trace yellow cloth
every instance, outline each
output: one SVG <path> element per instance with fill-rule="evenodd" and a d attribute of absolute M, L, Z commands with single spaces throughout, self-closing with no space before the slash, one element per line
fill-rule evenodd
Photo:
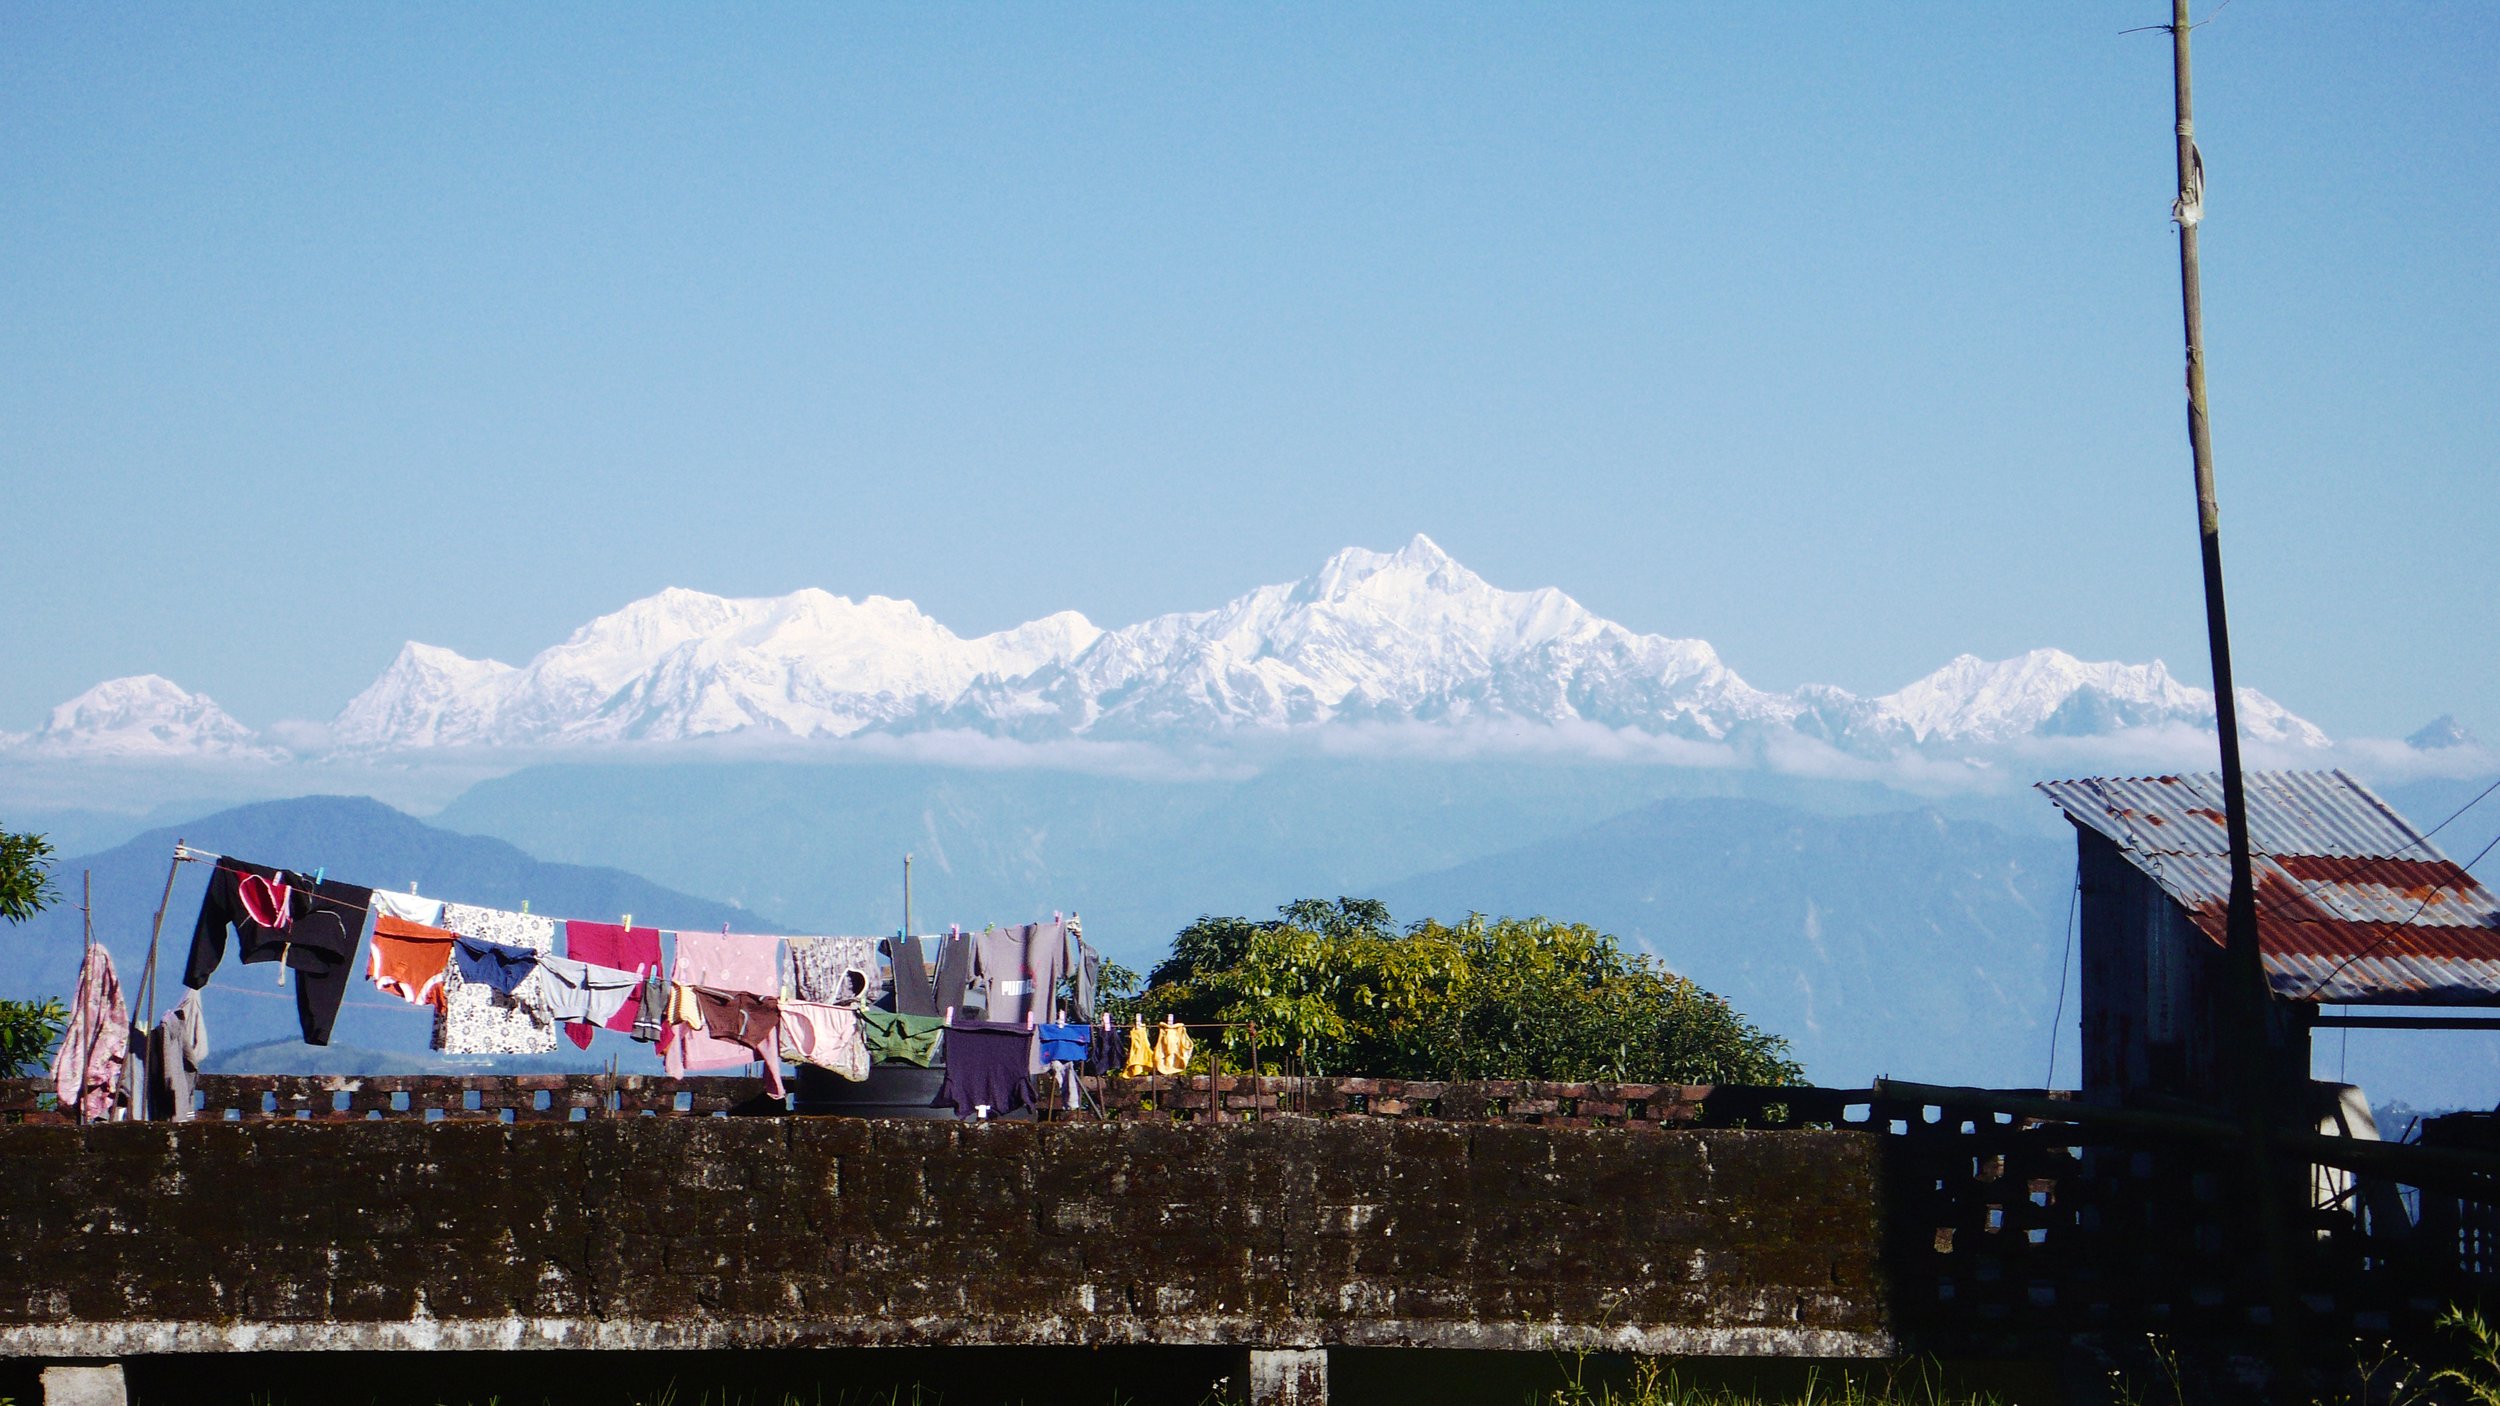
<path fill-rule="evenodd" d="M 1175 1076 L 1184 1072 L 1193 1054 L 1192 1042 L 1185 1029 L 1177 1023 L 1167 1023 L 1160 1028 L 1153 1049 L 1153 1063 L 1156 1072 Z M 1132 1048 L 1132 1060 L 1134 1056 L 1134 1042 Z"/>
<path fill-rule="evenodd" d="M 702 1031 L 705 1027 L 692 985 L 671 985 L 665 1015 L 668 1020 L 697 1031 Z"/>
<path fill-rule="evenodd" d="M 1130 1031 L 1129 1048 L 1126 1062 L 1122 1072 L 1124 1076 L 1133 1077 L 1153 1073 L 1155 1069 L 1154 1048 L 1143 1025 L 1133 1025 Z"/>

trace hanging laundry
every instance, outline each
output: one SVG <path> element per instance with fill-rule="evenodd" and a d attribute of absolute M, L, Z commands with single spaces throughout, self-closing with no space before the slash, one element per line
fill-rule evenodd
<path fill-rule="evenodd" d="M 1167 1019 L 1157 1030 L 1153 1052 L 1154 1072 L 1167 1075 L 1184 1074 L 1194 1052 L 1193 1044 L 1185 1028 L 1180 1023 Z"/>
<path fill-rule="evenodd" d="M 1128 1052 L 1128 1037 L 1125 1031 L 1109 1025 L 1089 1026 L 1089 1049 L 1082 1071 L 1088 1075 L 1105 1076 L 1122 1073 Z"/>
<path fill-rule="evenodd" d="M 517 994 L 535 978 L 541 955 L 539 951 L 525 947 L 512 946 L 472 936 L 460 936 L 453 949 L 454 966 L 464 982 L 482 985 L 502 994 Z"/>
<path fill-rule="evenodd" d="M 871 1066 L 857 1007 L 786 999 L 780 1003 L 780 1037 L 782 1057 L 820 1067 L 852 1081 L 865 1080 Z"/>
<path fill-rule="evenodd" d="M 301 875 L 222 857 L 216 862 L 195 926 L 183 983 L 194 991 L 205 986 L 224 956 L 229 928 L 237 935 L 242 963 L 278 962 L 293 970 L 300 1033 L 306 1044 L 327 1045 L 352 969 L 373 892 L 368 888 L 309 880 Z"/>
<path fill-rule="evenodd" d="M 975 961 L 973 936 L 959 931 L 953 931 L 939 939 L 938 961 L 934 985 L 935 1012 L 964 1009 L 969 1001 Z"/>
<path fill-rule="evenodd" d="M 936 1016 L 939 1012 L 934 983 L 919 938 L 912 936 L 899 936 L 885 941 L 893 974 L 893 1010 L 903 1014 Z"/>
<path fill-rule="evenodd" d="M 985 1021 L 1015 1023 L 1051 1016 L 1066 962 L 1064 924 L 1056 922 L 985 929 L 974 941 L 977 985 L 987 998 L 979 1002 Z"/>
<path fill-rule="evenodd" d="M 462 943 L 454 943 L 454 959 L 444 973 L 437 1009 L 434 1048 L 450 1054 L 538 1054 L 554 1050 L 554 1025 L 534 980 L 522 980 L 509 992 L 471 979 L 463 969 Z M 442 925 L 459 936 L 491 946 L 524 950 L 535 957 L 552 952 L 555 922 L 546 918 L 457 903 L 444 904 Z M 499 959 L 495 965 L 506 969 L 513 963 Z"/>
<path fill-rule="evenodd" d="M 810 937 L 788 939 L 794 991 L 800 999 L 813 1002 L 874 1005 L 882 995 L 885 987 L 877 954 L 878 939 L 856 937 Z"/>
<path fill-rule="evenodd" d="M 645 979 L 657 976 L 661 968 L 661 932 L 655 927 L 626 928 L 619 925 L 568 920 L 565 924 L 565 955 L 580 962 L 635 974 Z M 566 1034 L 578 1048 L 588 1049 L 595 1027 L 627 1033 L 645 1041 L 658 1037 L 658 1017 L 653 1015 L 649 1037 L 637 1031 L 647 1004 L 639 988 L 605 1020 L 587 1023 L 575 1022 L 565 1025 Z"/>
<path fill-rule="evenodd" d="M 129 1050 L 131 1019 L 112 959 L 104 946 L 92 943 L 86 947 L 68 1017 L 53 1068 L 53 1085 L 60 1107 L 75 1110 L 82 1121 L 99 1121 L 109 1116 L 118 1102 L 124 1062 Z"/>
<path fill-rule="evenodd" d="M 456 933 L 384 912 L 375 918 L 374 932 L 368 947 L 368 977 L 378 989 L 417 1006 L 437 1003 L 457 938 Z M 434 905 L 438 917 L 441 904 Z"/>
<path fill-rule="evenodd" d="M 1154 1041 L 1141 1022 L 1133 1023 L 1128 1032 L 1126 1057 L 1121 1073 L 1129 1078 L 1155 1073 Z"/>
<path fill-rule="evenodd" d="M 704 1037 L 743 1047 L 762 1065 L 769 1093 L 778 1098 L 786 1093 L 779 1069 L 780 1002 L 777 997 L 741 991 L 727 991 L 706 987 L 688 987 L 698 1017 L 690 1023 L 700 1029 Z"/>
<path fill-rule="evenodd" d="M 680 1010 L 690 1009 L 686 988 L 707 987 L 714 991 L 777 998 L 780 990 L 780 938 L 767 936 L 680 932 L 676 939 L 675 964 L 670 976 Z M 670 1077 L 681 1077 L 690 1070 L 721 1069 L 745 1064 L 759 1057 L 750 1045 L 719 1037 L 687 1020 L 677 1020 L 674 1038 L 664 1049 L 664 1066 Z"/>
<path fill-rule="evenodd" d="M 127 1025 L 126 1048 L 115 1092 L 118 1107 L 126 1111 L 127 1118 L 140 1119 L 161 1116 L 151 1111 L 151 1046 L 155 1038 L 154 1032 L 139 1021 L 135 1010 Z"/>
<path fill-rule="evenodd" d="M 634 973 L 551 955 L 537 958 L 539 993 L 550 1018 L 562 1024 L 578 1045 L 586 1048 L 591 1030 L 602 1027 L 616 1028 L 614 1022 L 629 1003 L 637 1002 L 644 979 Z"/>
<path fill-rule="evenodd" d="M 1098 999 L 1102 966 L 1100 954 L 1082 939 L 1075 924 L 1072 920 L 1068 927 L 1073 954 L 1070 969 L 1074 977 L 1073 1012 L 1079 1020 L 1091 1021 L 1099 1014 Z"/>
<path fill-rule="evenodd" d="M 933 1066 L 939 1058 L 946 1026 L 940 1018 L 865 1009 L 858 1013 L 864 1043 L 875 1062 L 906 1064 L 925 1068 Z"/>
<path fill-rule="evenodd" d="M 373 890 L 369 907 L 377 916 L 388 916 L 407 922 L 433 927 L 441 926 L 442 900 L 423 897 L 414 893 L 382 890 Z"/>
<path fill-rule="evenodd" d="M 1074 1023 L 1061 1024 L 1045 1023 L 1037 1027 L 1041 1058 L 1046 1063 L 1082 1063 L 1090 1053 L 1092 1027 Z"/>
<path fill-rule="evenodd" d="M 194 1092 L 201 1065 L 209 1051 L 204 1015 L 198 991 L 186 991 L 182 1000 L 161 1018 L 149 1037 L 147 1060 L 149 1071 L 145 1116 L 150 1119 L 188 1121 L 196 1117 Z"/>
<path fill-rule="evenodd" d="M 638 1042 L 658 1044 L 663 1055 L 671 1041 L 667 1013 L 672 989 L 655 969 L 646 976 L 631 1031 L 631 1038 Z"/>
<path fill-rule="evenodd" d="M 1030 991 L 1027 1015 L 1038 1022 L 1060 1018 L 1063 985 L 1068 972 L 1068 938 L 1066 922 L 1055 919 L 1051 922 L 1031 925 L 1026 938 L 1025 965 Z"/>
<path fill-rule="evenodd" d="M 1044 1023 L 1037 1027 L 1038 1058 L 1044 1070 L 1058 1081 L 1061 1108 L 1074 1108 L 1080 1103 L 1079 1069 L 1088 1059 L 1091 1051 L 1093 1027 L 1078 1023 Z"/>
<path fill-rule="evenodd" d="M 973 938 L 973 979 L 966 996 L 966 1009 L 977 1011 L 987 1022 L 1022 1024 L 1028 1006 L 1029 984 L 1024 974 L 1024 952 L 1026 929 L 1014 927 L 987 927 Z"/>
<path fill-rule="evenodd" d="M 1031 1069 L 1036 1036 L 1034 1029 L 1021 1024 L 958 1021 L 946 1027 L 946 1074 L 934 1105 L 952 1105 L 959 1117 L 974 1117 L 985 1106 L 990 1117 L 1002 1116 L 1033 1104 Z"/>

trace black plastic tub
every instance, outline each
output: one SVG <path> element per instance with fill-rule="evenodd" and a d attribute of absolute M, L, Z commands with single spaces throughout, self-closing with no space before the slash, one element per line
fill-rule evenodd
<path fill-rule="evenodd" d="M 793 1111 L 799 1114 L 880 1118 L 957 1119 L 953 1108 L 936 1102 L 944 1077 L 944 1067 L 922 1068 L 905 1064 L 880 1063 L 871 1066 L 867 1080 L 855 1082 L 810 1065 L 795 1065 L 797 1077 L 792 1083 Z"/>

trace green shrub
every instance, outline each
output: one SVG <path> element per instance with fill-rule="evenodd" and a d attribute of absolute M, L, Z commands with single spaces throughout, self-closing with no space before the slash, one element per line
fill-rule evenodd
<path fill-rule="evenodd" d="M 1488 920 L 1479 914 L 1455 925 L 1426 920 L 1398 931 L 1383 904 L 1343 898 L 1290 903 L 1272 920 L 1204 916 L 1177 935 L 1171 956 L 1151 971 L 1145 992 L 1120 1004 L 1118 1014 L 1256 1025 L 1261 1059 L 1285 1058 L 1306 1072 L 1409 1078 L 1516 1078 L 1691 1083 L 1792 1084 L 1803 1076 L 1784 1039 L 1760 1030 L 1719 997 L 1589 926 L 1538 918 Z M 1248 1034 L 1236 1030 L 1224 1044 L 1233 1063 L 1247 1062 Z"/>

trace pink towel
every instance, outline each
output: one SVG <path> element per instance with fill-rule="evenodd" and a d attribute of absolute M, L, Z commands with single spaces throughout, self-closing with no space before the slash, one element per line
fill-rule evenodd
<path fill-rule="evenodd" d="M 565 956 L 583 962 L 646 976 L 661 963 L 661 937 L 659 929 L 638 927 L 630 930 L 618 925 L 568 920 L 565 924 Z M 641 991 L 637 988 L 617 1014 L 598 1027 L 630 1034 L 640 1010 Z M 588 1049 L 595 1028 L 582 1022 L 567 1022 L 564 1030 L 578 1048 Z"/>
<path fill-rule="evenodd" d="M 679 932 L 677 936 L 674 965 L 670 979 L 675 983 L 777 998 L 780 993 L 780 937 Z M 757 1062 L 756 1050 L 682 1026 L 663 1057 L 667 1074 L 676 1078 L 691 1070 L 719 1069 Z M 777 1078 L 777 1056 L 768 1059 Z"/>

